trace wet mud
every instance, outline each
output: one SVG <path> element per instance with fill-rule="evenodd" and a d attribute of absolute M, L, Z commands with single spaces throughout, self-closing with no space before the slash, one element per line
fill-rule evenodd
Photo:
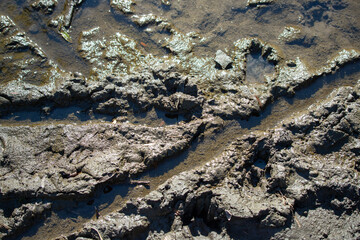
<path fill-rule="evenodd" d="M 360 168 L 359 116 L 360 92 L 360 24 L 357 20 L 360 2 L 348 0 L 290 1 L 274 0 L 212 1 L 74 0 L 0 1 L 0 235 L 2 239 L 303 239 L 358 239 L 360 230 L 359 174 Z"/>

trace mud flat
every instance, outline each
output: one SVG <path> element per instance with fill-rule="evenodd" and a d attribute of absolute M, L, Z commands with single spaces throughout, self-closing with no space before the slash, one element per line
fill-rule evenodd
<path fill-rule="evenodd" d="M 359 24 L 356 18 L 360 5 L 357 1 L 241 1 L 210 2 L 118 0 L 114 1 L 74 0 L 41 0 L 17 2 L 5 1 L 0 2 L 0 188 L 0 236 L 4 239 L 234 239 L 360 239 L 360 140 L 360 57 Z"/>

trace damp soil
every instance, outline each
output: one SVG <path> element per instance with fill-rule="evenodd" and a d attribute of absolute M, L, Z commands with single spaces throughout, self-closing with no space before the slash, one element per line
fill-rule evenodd
<path fill-rule="evenodd" d="M 278 0 L 271 4 L 259 7 L 248 7 L 245 1 L 228 0 L 224 1 L 192 1 L 188 0 L 180 1 L 170 0 L 171 5 L 165 5 L 157 0 L 138 0 L 133 7 L 135 14 L 139 15 L 152 13 L 166 19 L 173 24 L 175 28 L 184 33 L 195 32 L 199 34 L 201 40 L 194 45 L 193 52 L 198 57 L 214 57 L 218 49 L 227 51 L 232 49 L 236 40 L 247 37 L 256 37 L 276 46 L 286 59 L 301 58 L 312 69 L 317 69 L 340 50 L 350 48 L 360 49 L 360 23 L 357 17 L 360 10 L 360 2 L 355 0 L 340 1 L 294 1 Z M 53 211 L 46 218 L 17 239 L 50 239 L 78 230 L 85 222 L 95 218 L 95 209 L 99 209 L 100 214 L 104 215 L 120 209 L 128 199 L 142 197 L 173 176 L 181 172 L 193 169 L 221 154 L 224 149 L 238 137 L 256 130 L 266 130 L 279 124 L 286 117 L 299 115 L 311 105 L 325 98 L 334 89 L 341 86 L 354 86 L 360 78 L 360 62 L 354 62 L 346 65 L 335 73 L 321 77 L 299 91 L 291 98 L 281 98 L 267 104 L 259 114 L 246 120 L 223 120 L 223 126 L 215 131 L 202 134 L 193 141 L 189 149 L 141 174 L 137 179 L 151 182 L 148 187 L 135 186 L 127 182 L 105 186 L 97 191 L 93 197 L 85 201 L 53 200 Z M 131 15 L 119 12 L 110 7 L 109 1 L 87 0 L 77 8 L 69 33 L 72 38 L 72 44 L 62 38 L 55 29 L 48 26 L 48 22 L 63 11 L 65 0 L 59 0 L 54 12 L 49 15 L 28 9 L 29 1 L 0 1 L 0 15 L 7 15 L 43 49 L 47 56 L 66 71 L 79 72 L 87 76 L 92 68 L 78 53 L 78 43 L 81 32 L 99 26 L 104 37 L 120 32 L 134 39 L 141 50 L 155 56 L 162 56 L 170 53 L 164 48 L 161 40 L 168 36 L 168 32 L 154 32 L 150 26 L 139 27 L 131 19 Z M 98 121 L 114 121 L 111 116 L 101 115 L 91 116 L 80 106 L 72 106 L 67 108 L 59 109 L 48 115 L 43 115 L 39 109 L 25 109 L 2 118 L 0 124 L 4 126 L 49 124 L 58 123 L 89 124 Z M 249 54 L 247 58 L 246 81 L 263 84 L 266 75 L 274 74 L 274 66 L 266 62 L 260 54 Z M 131 123 L 152 126 L 160 125 L 164 120 L 166 124 L 176 124 L 185 119 L 180 115 L 172 115 L 165 112 L 152 110 L 143 114 L 134 114 L 127 117 Z M 288 25 L 301 28 L 301 34 L 295 40 L 287 41 L 278 37 Z"/>
<path fill-rule="evenodd" d="M 359 1 L 294 1 L 278 0 L 273 3 L 259 8 L 247 6 L 246 1 L 229 0 L 220 2 L 215 0 L 210 1 L 171 1 L 169 6 L 157 0 L 148 1 L 140 0 L 133 7 L 135 14 L 139 16 L 150 13 L 168 20 L 177 29 L 184 33 L 195 32 L 202 40 L 195 44 L 193 51 L 197 56 L 214 56 L 218 49 L 231 50 L 235 41 L 242 38 L 251 37 L 256 37 L 276 46 L 283 52 L 286 58 L 290 59 L 294 56 L 299 57 L 315 69 L 321 67 L 324 63 L 323 59 L 329 59 L 341 49 L 352 48 L 360 48 L 359 30 L 360 24 L 357 17 L 360 6 Z M 81 32 L 99 26 L 103 36 L 108 36 L 118 31 L 134 39 L 139 43 L 139 47 L 146 52 L 159 56 L 166 55 L 167 51 L 163 47 L 163 39 L 169 35 L 166 31 L 157 32 L 151 31 L 151 26 L 140 27 L 133 23 L 130 14 L 123 14 L 110 7 L 109 1 L 89 0 L 83 2 L 75 12 L 69 34 L 73 39 L 73 43 L 67 42 L 56 33 L 56 29 L 48 28 L 48 22 L 63 11 L 65 0 L 59 0 L 54 12 L 49 16 L 36 11 L 29 11 L 29 1 L 0 1 L 0 14 L 9 15 L 21 29 L 28 33 L 31 37 L 46 53 L 50 57 L 66 70 L 88 74 L 90 70 L 88 65 L 79 55 L 77 51 L 77 43 Z M 287 26 L 294 26 L 299 28 L 301 32 L 300 36 L 294 41 L 286 42 L 279 37 Z"/>

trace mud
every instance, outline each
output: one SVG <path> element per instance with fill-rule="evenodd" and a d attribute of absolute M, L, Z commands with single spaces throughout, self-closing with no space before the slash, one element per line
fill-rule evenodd
<path fill-rule="evenodd" d="M 356 18 L 360 5 L 355 1 L 224 1 L 98 1 L 94 0 L 72 1 L 1 1 L 0 6 L 0 232 L 2 239 L 260 239 L 312 238 L 359 239 L 359 126 L 360 67 L 359 24 Z"/>

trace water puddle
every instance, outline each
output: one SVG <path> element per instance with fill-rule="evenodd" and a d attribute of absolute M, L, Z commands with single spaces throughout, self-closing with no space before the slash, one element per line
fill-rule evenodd
<path fill-rule="evenodd" d="M 252 53 L 254 54 L 249 54 L 247 55 L 246 64 L 246 81 L 252 83 L 265 83 L 265 77 L 274 74 L 275 70 L 273 64 L 268 62 L 267 60 L 262 57 L 261 53 Z"/>

